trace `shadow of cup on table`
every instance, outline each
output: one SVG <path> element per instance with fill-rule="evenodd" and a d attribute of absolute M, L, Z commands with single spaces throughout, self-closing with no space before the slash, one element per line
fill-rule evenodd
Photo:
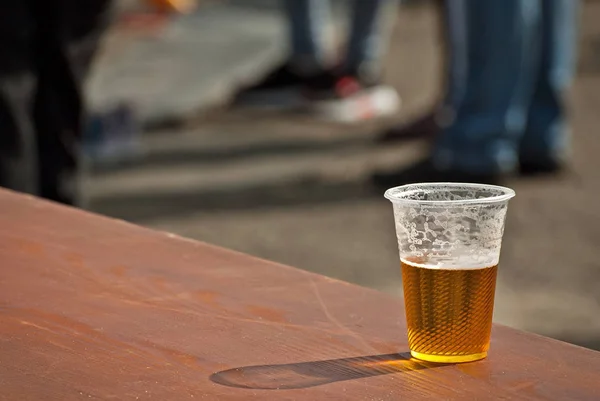
<path fill-rule="evenodd" d="M 430 363 L 411 358 L 410 353 L 378 355 L 287 364 L 271 365 L 258 365 L 235 368 L 215 373 L 210 376 L 210 380 L 218 384 L 230 387 L 253 389 L 277 390 L 290 389 L 301 389 L 336 382 L 404 372 L 409 372 L 437 367 L 448 366 L 447 364 Z"/>

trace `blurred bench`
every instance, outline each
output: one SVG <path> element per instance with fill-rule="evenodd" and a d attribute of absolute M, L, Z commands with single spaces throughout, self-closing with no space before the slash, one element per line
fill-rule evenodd
<path fill-rule="evenodd" d="M 0 190 L 0 400 L 78 400 L 97 399 L 134 400 L 272 400 L 292 399 L 299 400 L 518 399 L 591 400 L 600 398 L 600 353 L 502 326 L 495 326 L 488 360 L 462 365 L 435 365 L 409 359 L 402 302 L 378 292 L 165 233 L 150 230 L 21 195 Z"/>

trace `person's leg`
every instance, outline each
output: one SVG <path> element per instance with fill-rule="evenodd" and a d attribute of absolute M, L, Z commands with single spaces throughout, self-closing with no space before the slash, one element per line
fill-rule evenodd
<path fill-rule="evenodd" d="M 37 194 L 38 190 L 35 133 L 30 111 L 37 82 L 34 67 L 34 35 L 36 28 L 34 19 L 30 9 L 30 2 L 25 0 L 6 1 L 0 2 L 0 186 L 27 193 Z"/>
<path fill-rule="evenodd" d="M 39 34 L 37 50 L 37 64 L 39 80 L 34 107 L 39 159 L 40 195 L 46 198 L 68 204 L 79 204 L 81 200 L 79 190 L 79 179 L 84 108 L 82 91 L 83 84 L 101 35 L 108 22 L 108 8 L 110 0 L 61 0 L 57 1 L 39 1 L 36 13 L 39 27 Z"/>
<path fill-rule="evenodd" d="M 327 60 L 325 41 L 330 14 L 330 7 L 329 0 L 284 0 L 284 8 L 288 22 L 291 50 L 291 62 L 295 68 L 307 70 L 307 74 L 315 70 L 324 68 Z"/>
<path fill-rule="evenodd" d="M 564 96 L 564 92 L 570 83 L 574 73 L 577 27 L 578 0 L 544 0 L 542 8 L 542 52 L 534 95 L 529 110 L 527 127 L 520 146 L 520 158 L 522 165 L 552 168 L 558 167 L 567 155 L 569 146 L 568 139 L 568 128 L 565 119 L 566 108 Z"/>
<path fill-rule="evenodd" d="M 434 4 L 436 8 L 436 17 L 437 33 L 443 49 L 441 68 L 442 82 L 439 97 L 427 112 L 414 120 L 389 128 L 378 137 L 379 143 L 384 143 L 419 139 L 432 140 L 438 135 L 441 129 L 452 121 L 454 114 L 454 105 L 459 103 L 464 91 L 467 70 L 465 41 L 466 35 L 466 14 L 464 10 L 465 0 L 436 0 Z"/>
<path fill-rule="evenodd" d="M 383 51 L 387 45 L 387 41 L 390 30 L 386 19 L 394 16 L 393 12 L 397 4 L 397 0 L 354 0 L 347 54 L 343 66 L 344 70 L 354 75 L 369 77 L 379 75 L 381 66 L 381 58 Z"/>
<path fill-rule="evenodd" d="M 449 109 L 448 112 L 452 113 L 456 109 L 463 99 L 465 92 L 468 73 L 467 34 L 467 0 L 444 0 L 441 5 L 443 22 L 441 31 L 443 32 L 446 43 L 445 50 L 445 62 L 446 72 L 444 92 L 444 96 L 442 101 L 443 107 Z"/>
<path fill-rule="evenodd" d="M 525 126 L 527 109 L 531 96 L 537 55 L 534 50 L 537 46 L 542 0 L 514 0 L 494 1 L 464 0 L 467 33 L 465 45 L 467 72 L 463 94 L 456 105 L 455 118 L 451 125 L 443 130 L 436 144 L 433 155 L 434 164 L 438 169 L 492 174 L 510 171 L 516 168 L 518 162 L 517 147 Z"/>
<path fill-rule="evenodd" d="M 300 99 L 293 95 L 300 86 L 306 85 L 307 82 L 316 77 L 322 75 L 328 66 L 328 60 L 325 42 L 329 19 L 329 0 L 282 0 L 284 13 L 287 23 L 290 50 L 288 58 L 259 81 L 243 89 L 238 93 L 236 101 L 238 104 L 255 105 L 266 105 L 284 108 L 297 105 Z"/>

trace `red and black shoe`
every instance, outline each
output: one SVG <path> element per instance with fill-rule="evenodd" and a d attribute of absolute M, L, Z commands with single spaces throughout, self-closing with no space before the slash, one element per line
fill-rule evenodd
<path fill-rule="evenodd" d="M 301 88 L 307 85 L 310 80 L 314 79 L 315 75 L 320 75 L 320 72 L 313 75 L 301 74 L 289 63 L 285 63 L 278 67 L 257 83 L 242 90 L 237 94 L 234 103 L 239 105 L 275 108 L 284 108 L 297 107 L 302 103 Z"/>

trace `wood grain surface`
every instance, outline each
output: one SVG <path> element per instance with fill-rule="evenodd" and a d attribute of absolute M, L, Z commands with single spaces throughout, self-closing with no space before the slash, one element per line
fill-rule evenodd
<path fill-rule="evenodd" d="M 402 302 L 381 293 L 194 241 L 74 210 L 30 197 L 0 191 L 0 400 L 332 400 L 509 399 L 600 400 L 600 353 L 496 325 L 488 360 L 460 365 L 434 365 L 409 359 Z"/>

